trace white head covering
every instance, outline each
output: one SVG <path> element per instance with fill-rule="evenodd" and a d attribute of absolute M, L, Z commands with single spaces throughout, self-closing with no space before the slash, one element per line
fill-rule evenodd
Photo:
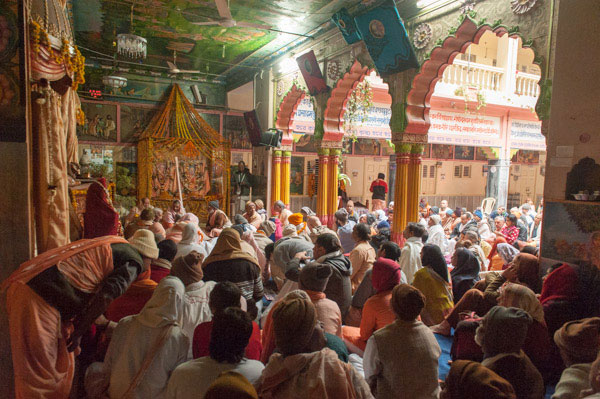
<path fill-rule="evenodd" d="M 520 253 L 516 248 L 511 245 L 504 243 L 500 243 L 497 247 L 497 251 L 499 256 L 503 259 L 504 263 L 505 264 L 509 264 L 513 260 L 516 255 Z"/>
<path fill-rule="evenodd" d="M 198 241 L 199 236 L 198 234 L 199 228 L 196 224 L 192 223 L 187 223 L 183 228 L 182 237 L 182 241 L 181 239 L 180 244 L 196 244 Z"/>
<path fill-rule="evenodd" d="M 199 228 L 196 224 L 192 223 L 187 223 L 183 228 L 182 236 L 182 240 L 177 244 L 177 252 L 176 257 L 180 256 L 184 256 L 188 254 L 192 251 L 196 251 L 202 254 L 206 257 L 209 255 L 208 242 L 204 241 L 201 243 L 197 243 L 200 237 L 199 232 Z"/>
<path fill-rule="evenodd" d="M 434 221 L 436 225 L 441 224 L 441 217 L 439 215 L 435 214 L 430 216 L 430 219 Z"/>
<path fill-rule="evenodd" d="M 179 221 L 182 222 L 190 222 L 196 225 L 200 224 L 199 223 L 199 220 L 197 216 L 195 214 L 191 213 L 185 213 Z"/>
<path fill-rule="evenodd" d="M 377 222 L 387 221 L 388 219 L 389 218 L 385 215 L 385 211 L 381 209 L 379 209 L 374 212 L 377 218 Z"/>
<path fill-rule="evenodd" d="M 181 317 L 183 308 L 183 300 L 185 292 L 185 287 L 182 282 L 178 278 L 171 276 L 164 277 L 154 291 L 153 295 L 141 311 L 135 318 L 142 324 L 148 327 L 163 327 L 172 324 L 178 323 Z"/>

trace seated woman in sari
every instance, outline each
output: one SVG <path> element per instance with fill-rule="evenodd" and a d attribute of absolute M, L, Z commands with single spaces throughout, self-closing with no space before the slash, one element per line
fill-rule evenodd
<path fill-rule="evenodd" d="M 446 262 L 439 247 L 433 244 L 427 244 L 422 248 L 421 256 L 423 268 L 416 272 L 412 285 L 424 294 L 426 298 L 426 303 L 421 313 L 421 319 L 423 323 L 429 326 L 436 324 L 441 323 L 454 306 L 448 270 Z"/>

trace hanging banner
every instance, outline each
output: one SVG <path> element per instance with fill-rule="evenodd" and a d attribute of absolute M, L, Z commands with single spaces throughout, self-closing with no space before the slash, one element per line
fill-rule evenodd
<path fill-rule="evenodd" d="M 380 6 L 355 17 L 357 27 L 374 62 L 379 75 L 383 77 L 409 69 L 414 68 L 418 68 L 419 64 L 407 34 L 406 30 L 393 0 L 385 0 Z"/>
<path fill-rule="evenodd" d="M 306 83 L 308 90 L 311 95 L 315 95 L 326 92 L 329 90 L 318 64 L 314 51 L 311 51 L 304 54 L 297 58 L 296 60 L 303 77 Z"/>
<path fill-rule="evenodd" d="M 374 103 L 363 121 L 357 121 L 353 129 L 356 137 L 361 138 L 387 139 L 391 139 L 391 131 L 389 126 L 391 115 L 390 104 L 382 104 Z M 310 98 L 305 97 L 299 104 L 295 114 L 292 129 L 295 134 L 307 134 L 312 135 L 314 132 L 314 123 L 315 115 Z"/>
<path fill-rule="evenodd" d="M 332 21 L 337 25 L 341 32 L 347 44 L 352 44 L 362 39 L 357 29 L 355 21 L 346 8 L 342 8 L 331 17 Z"/>
<path fill-rule="evenodd" d="M 510 119 L 510 147 L 515 149 L 536 150 L 546 151 L 546 139 L 541 132 L 541 121 L 532 121 L 518 120 Z"/>
<path fill-rule="evenodd" d="M 443 144 L 452 144 L 476 146 L 492 146 L 496 147 L 501 146 L 501 118 L 474 114 L 464 114 L 433 110 L 429 112 L 429 117 L 431 124 L 428 133 L 428 140 L 430 143 Z"/>

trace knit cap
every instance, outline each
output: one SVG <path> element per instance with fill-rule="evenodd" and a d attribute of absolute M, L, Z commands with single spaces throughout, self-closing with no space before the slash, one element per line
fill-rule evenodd
<path fill-rule="evenodd" d="M 319 292 L 324 292 L 332 272 L 331 268 L 329 266 L 321 264 L 317 264 L 313 265 L 308 265 L 302 268 L 299 274 L 299 282 L 302 289 Z"/>
<path fill-rule="evenodd" d="M 501 353 L 518 353 L 521 349 L 527 336 L 528 329 L 532 321 L 531 316 L 524 310 L 512 307 L 495 306 L 484 316 L 481 327 L 484 329 L 481 345 L 484 352 L 489 356 L 494 356 Z"/>
<path fill-rule="evenodd" d="M 273 311 L 273 324 L 276 346 L 281 350 L 284 355 L 297 354 L 307 346 L 312 336 L 317 320 L 317 315 L 315 307 L 310 300 L 300 299 L 286 299 L 277 304 Z"/>
<path fill-rule="evenodd" d="M 184 256 L 179 256 L 172 262 L 172 266 L 170 274 L 180 279 L 186 286 L 201 281 L 203 277 L 202 263 L 204 256 L 196 251 L 192 251 Z"/>
<path fill-rule="evenodd" d="M 159 254 L 159 250 L 155 241 L 154 234 L 150 231 L 146 229 L 140 229 L 135 232 L 133 236 L 128 240 L 131 246 L 137 250 L 142 256 L 153 259 L 157 259 Z"/>
<path fill-rule="evenodd" d="M 590 363 L 594 361 L 600 348 L 600 317 L 593 317 L 565 323 L 562 327 L 555 332 L 554 336 L 554 340 L 557 346 L 574 361 L 577 363 Z"/>
<path fill-rule="evenodd" d="M 216 200 L 212 200 L 214 201 L 210 201 L 209 200 L 208 205 L 211 207 L 217 210 L 220 209 L 219 204 L 220 203 Z"/>

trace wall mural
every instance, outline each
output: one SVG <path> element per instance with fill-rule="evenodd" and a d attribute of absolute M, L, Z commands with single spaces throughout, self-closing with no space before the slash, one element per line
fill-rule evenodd
<path fill-rule="evenodd" d="M 113 104 L 86 102 L 82 102 L 81 107 L 85 115 L 85 122 L 83 126 L 77 124 L 77 135 L 80 141 L 92 141 L 117 142 L 117 106 Z"/>
<path fill-rule="evenodd" d="M 582 203 L 576 203 L 572 201 L 544 201 L 544 214 L 553 216 L 544 218 L 541 248 L 541 257 L 573 263 L 584 261 L 592 262 L 596 267 L 600 267 L 600 204 Z"/>
<path fill-rule="evenodd" d="M 223 137 L 226 139 L 231 141 L 232 149 L 240 149 L 251 150 L 252 146 L 250 140 L 246 127 L 243 116 L 229 115 L 225 115 L 223 125 Z"/>
<path fill-rule="evenodd" d="M 142 133 L 158 109 L 158 107 L 137 107 L 121 104 L 120 107 L 120 141 L 122 142 L 133 143 L 138 141 Z"/>

